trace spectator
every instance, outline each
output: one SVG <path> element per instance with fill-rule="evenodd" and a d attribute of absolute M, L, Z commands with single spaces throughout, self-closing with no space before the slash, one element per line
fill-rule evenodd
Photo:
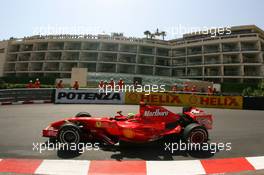
<path fill-rule="evenodd" d="M 185 92 L 189 92 L 188 84 L 184 84 L 183 92 L 184 91 Z"/>
<path fill-rule="evenodd" d="M 32 80 L 30 80 L 26 87 L 27 88 L 34 88 L 34 84 L 33 84 Z"/>
<path fill-rule="evenodd" d="M 36 88 L 40 88 L 41 84 L 38 78 L 37 78 L 34 84 L 35 89 Z"/>
<path fill-rule="evenodd" d="M 193 85 L 191 91 L 192 93 L 196 93 L 197 91 L 196 85 Z"/>
<path fill-rule="evenodd" d="M 138 87 L 138 83 L 139 85 L 138 81 L 135 81 L 134 84 L 134 88 L 137 89 Z"/>
<path fill-rule="evenodd" d="M 177 91 L 177 84 L 174 84 L 172 87 L 172 91 L 175 92 Z"/>
<path fill-rule="evenodd" d="M 208 86 L 207 93 L 208 95 L 212 95 L 213 91 L 212 87 L 210 86 Z"/>
<path fill-rule="evenodd" d="M 64 80 L 60 80 L 56 85 L 56 88 L 60 89 L 64 88 L 63 81 Z"/>
<path fill-rule="evenodd" d="M 124 84 L 124 82 L 121 77 L 118 83 L 119 89 L 120 90 L 122 90 L 124 87 L 123 88 Z"/>
<path fill-rule="evenodd" d="M 114 88 L 115 83 L 112 77 L 109 83 L 109 85 L 110 85 L 113 90 Z"/>
<path fill-rule="evenodd" d="M 216 94 L 217 92 L 216 88 L 213 88 L 213 94 Z"/>
<path fill-rule="evenodd" d="M 74 85 L 73 86 L 74 89 L 77 90 L 79 89 L 79 85 L 78 81 L 75 81 Z"/>
<path fill-rule="evenodd" d="M 100 80 L 98 87 L 100 88 L 104 88 L 104 81 L 102 80 Z"/>
<path fill-rule="evenodd" d="M 103 87 L 105 90 L 108 84 L 106 80 L 105 79 Z"/>

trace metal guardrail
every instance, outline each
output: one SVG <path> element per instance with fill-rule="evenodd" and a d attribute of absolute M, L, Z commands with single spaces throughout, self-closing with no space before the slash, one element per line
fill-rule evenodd
<path fill-rule="evenodd" d="M 0 102 L 14 102 L 23 101 L 42 100 L 52 100 L 54 92 L 55 92 L 53 88 L 49 88 L 33 89 L 24 89 L 20 88 L 22 89 L 10 89 L 0 90 Z"/>

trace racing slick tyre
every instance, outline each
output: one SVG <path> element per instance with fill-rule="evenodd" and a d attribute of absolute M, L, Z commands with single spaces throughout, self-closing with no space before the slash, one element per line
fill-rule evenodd
<path fill-rule="evenodd" d="M 192 123 L 188 125 L 187 125 L 184 130 L 183 133 L 183 138 L 186 142 L 191 143 L 204 143 L 208 141 L 208 133 L 205 127 L 202 126 L 196 123 Z"/>
<path fill-rule="evenodd" d="M 81 132 L 79 127 L 72 123 L 66 123 L 68 124 L 64 124 L 60 129 L 58 135 L 58 139 L 60 143 L 72 144 L 76 144 L 76 145 L 80 143 L 81 139 Z"/>
<path fill-rule="evenodd" d="M 75 117 L 91 117 L 90 113 L 86 112 L 80 112 L 76 114 Z"/>

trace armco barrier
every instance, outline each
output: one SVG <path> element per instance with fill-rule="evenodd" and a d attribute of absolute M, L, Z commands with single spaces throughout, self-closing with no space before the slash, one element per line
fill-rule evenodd
<path fill-rule="evenodd" d="M 150 104 L 162 105 L 183 106 L 190 106 L 205 107 L 220 108 L 241 109 L 264 110 L 264 97 L 253 97 L 231 96 L 225 96 L 217 95 L 211 96 L 199 94 L 180 94 L 171 92 L 165 93 L 152 93 L 149 95 L 145 95 L 145 93 L 129 93 L 131 92 L 123 93 L 110 93 L 106 95 L 98 93 L 98 89 L 82 89 L 78 90 L 62 89 L 41 88 L 39 89 L 8 89 L 0 90 L 0 103 L 25 102 L 20 104 L 26 104 L 26 102 L 34 101 L 42 100 L 45 101 L 51 101 L 57 103 L 81 103 L 114 104 L 138 104 L 142 100 L 143 100 Z"/>
<path fill-rule="evenodd" d="M 53 99 L 54 89 L 51 89 L 41 88 L 39 89 L 10 89 L 0 90 L 0 102 L 14 102 L 25 101 L 44 100 L 49 100 Z"/>
<path fill-rule="evenodd" d="M 261 110 L 264 110 L 264 97 L 244 97 L 243 100 L 243 109 Z"/>
<path fill-rule="evenodd" d="M 205 107 L 220 108 L 241 109 L 242 109 L 243 105 L 243 97 L 241 96 L 213 96 L 193 94 L 187 94 L 165 93 L 152 93 L 148 95 L 144 93 L 126 93 L 125 98 L 125 104 L 137 104 L 141 101 L 144 101 L 150 104 L 161 105 L 183 106 L 190 106 Z"/>

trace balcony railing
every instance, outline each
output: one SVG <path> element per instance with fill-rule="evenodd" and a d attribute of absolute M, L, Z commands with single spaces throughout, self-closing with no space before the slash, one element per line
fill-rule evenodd
<path fill-rule="evenodd" d="M 209 50 L 204 50 L 204 53 L 216 53 L 221 51 L 218 49 L 213 49 L 211 50 L 207 49 Z"/>
<path fill-rule="evenodd" d="M 200 62 L 195 61 L 197 62 L 188 62 L 187 65 L 202 65 L 202 64 L 201 60 Z"/>
<path fill-rule="evenodd" d="M 260 63 L 260 60 L 253 58 L 243 58 L 243 62 L 246 63 Z"/>
<path fill-rule="evenodd" d="M 61 60 L 61 57 L 46 57 L 46 60 Z"/>
<path fill-rule="evenodd" d="M 223 48 L 223 50 L 222 48 L 223 52 L 236 52 L 240 50 L 237 48 Z"/>
<path fill-rule="evenodd" d="M 235 59 L 231 60 L 227 60 L 223 59 L 223 64 L 233 64 L 240 63 L 240 60 L 233 60 Z"/>
<path fill-rule="evenodd" d="M 222 63 L 221 60 L 205 60 L 204 64 L 221 64 Z"/>
<path fill-rule="evenodd" d="M 255 70 L 253 71 L 254 70 L 250 71 L 246 71 L 244 72 L 244 76 L 261 76 L 260 72 L 256 72 Z"/>
<path fill-rule="evenodd" d="M 224 75 L 227 76 L 240 76 L 240 74 L 241 76 L 240 71 L 234 71 L 230 70 L 228 71 L 224 71 Z"/>
<path fill-rule="evenodd" d="M 241 50 L 244 51 L 258 51 L 258 48 L 254 47 L 241 47 Z"/>
<path fill-rule="evenodd" d="M 193 55 L 202 54 L 202 51 L 188 51 L 188 55 Z"/>

